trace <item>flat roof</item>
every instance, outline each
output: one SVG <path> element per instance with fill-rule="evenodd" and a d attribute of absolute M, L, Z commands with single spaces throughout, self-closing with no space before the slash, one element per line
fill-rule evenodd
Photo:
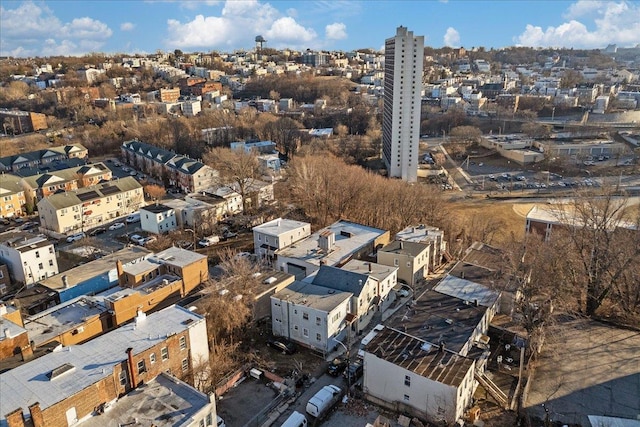
<path fill-rule="evenodd" d="M 504 259 L 503 251 L 499 249 L 482 242 L 474 242 L 465 252 L 463 260 L 468 263 L 488 268 L 495 270 L 499 269 L 500 264 L 502 264 Z"/>
<path fill-rule="evenodd" d="M 69 287 L 73 287 L 90 279 L 116 269 L 116 261 L 120 260 L 125 265 L 133 261 L 150 256 L 154 252 L 139 246 L 131 246 L 74 268 L 40 281 L 43 286 L 55 290 L 61 290 L 65 288 L 63 280 L 65 276 Z"/>
<path fill-rule="evenodd" d="M 433 289 L 438 292 L 466 301 L 473 303 L 477 301 L 479 305 L 486 307 L 492 307 L 500 296 L 499 292 L 493 290 L 488 287 L 481 284 L 457 277 L 448 273 Z"/>
<path fill-rule="evenodd" d="M 498 270 L 494 270 L 486 267 L 473 264 L 463 261 L 458 261 L 448 273 L 449 275 L 483 285 L 490 288 L 495 288 L 496 283 L 503 283 L 503 274 Z"/>
<path fill-rule="evenodd" d="M 126 348 L 133 347 L 133 354 L 138 354 L 164 341 L 167 335 L 177 334 L 205 321 L 203 317 L 178 306 L 174 305 L 149 315 L 139 323 L 133 322 L 83 344 L 70 346 L 43 356 L 11 370 L 0 374 L 0 388 L 2 395 L 0 402 L 0 425 L 6 425 L 5 415 L 19 408 L 28 416 L 28 407 L 38 401 L 42 411 L 108 377 L 113 376 L 113 367 L 126 360 Z M 71 365 L 70 370 L 52 380 L 48 378 L 53 370 L 64 365 Z"/>
<path fill-rule="evenodd" d="M 151 259 L 156 260 L 161 263 L 181 267 L 187 266 L 203 259 L 207 259 L 207 256 L 188 250 L 173 246 L 155 254 Z"/>
<path fill-rule="evenodd" d="M 88 318 L 99 315 L 106 311 L 106 307 L 97 299 L 89 296 L 81 296 L 50 308 L 35 315 L 27 317 L 24 322 L 29 335 L 29 339 L 37 345 L 48 341 L 55 337 L 84 323 Z"/>
<path fill-rule="evenodd" d="M 9 231 L 0 234 L 0 244 L 20 252 L 26 252 L 43 247 L 53 245 L 53 242 L 49 241 L 46 236 L 40 234 L 36 236 L 32 233 L 24 231 Z"/>
<path fill-rule="evenodd" d="M 381 236 L 387 231 L 347 221 L 342 220 L 314 233 L 308 237 L 288 247 L 275 251 L 278 256 L 303 260 L 311 264 L 320 265 L 320 261 L 323 260 L 325 265 L 336 265 L 343 261 L 349 255 L 357 251 Z M 335 242 L 332 249 L 328 252 L 320 249 L 318 243 L 320 235 L 332 231 L 335 235 Z"/>
<path fill-rule="evenodd" d="M 148 258 L 132 264 L 131 263 L 123 267 L 123 272 L 136 276 L 141 274 L 155 270 L 161 265 L 156 259 L 152 258 Z"/>
<path fill-rule="evenodd" d="M 285 288 L 273 295 L 273 297 L 293 303 L 300 306 L 304 306 L 316 309 L 322 311 L 329 312 L 334 309 L 345 301 L 351 298 L 353 294 L 349 292 L 343 292 L 321 286 L 299 281 L 295 281 Z"/>
<path fill-rule="evenodd" d="M 340 267 L 341 269 L 357 273 L 365 274 L 374 278 L 379 281 L 383 281 L 388 277 L 396 272 L 398 268 L 371 262 L 353 259 L 344 265 Z"/>
<path fill-rule="evenodd" d="M 430 246 L 426 243 L 417 242 L 411 241 L 402 241 L 394 240 L 379 250 L 379 252 L 393 253 L 398 254 L 406 255 L 415 257 L 418 256 Z"/>
<path fill-rule="evenodd" d="M 164 274 L 156 277 L 149 281 L 132 288 L 124 287 L 116 287 L 114 292 L 109 293 L 104 299 L 108 301 L 116 301 L 131 294 L 138 293 L 149 294 L 174 283 L 181 280 L 180 277 L 169 274 Z"/>
<path fill-rule="evenodd" d="M 444 232 L 436 227 L 420 224 L 420 225 L 408 227 L 398 232 L 395 237 L 396 240 L 401 240 L 405 241 L 418 242 L 433 241 L 437 239 L 438 237 L 442 237 Z"/>
<path fill-rule="evenodd" d="M 154 379 L 138 387 L 134 393 L 130 393 L 117 400 L 103 413 L 98 416 L 93 416 L 78 424 L 83 427 L 123 426 L 136 424 L 135 420 L 148 422 L 152 421 L 151 425 L 158 427 L 173 427 L 188 424 L 193 416 L 210 403 L 208 396 L 176 378 L 162 372 Z"/>
<path fill-rule="evenodd" d="M 446 349 L 441 351 L 438 345 L 386 326 L 366 346 L 364 351 L 373 355 L 431 380 L 451 386 L 458 387 L 474 364 L 473 360 L 459 355 Z"/>
<path fill-rule="evenodd" d="M 444 342 L 446 347 L 455 352 L 460 352 L 471 338 L 475 329 L 481 321 L 488 308 L 483 306 L 475 306 L 457 298 L 433 290 L 429 290 L 424 293 L 409 307 L 399 310 L 398 314 L 392 317 L 389 325 L 396 328 L 401 329 L 412 335 L 435 344 Z"/>
<path fill-rule="evenodd" d="M 310 232 L 310 224 L 305 222 L 280 218 L 275 219 L 257 226 L 253 227 L 253 232 L 257 231 L 263 234 L 274 236 L 278 236 L 286 232 L 292 231 L 303 227 L 308 226 Z"/>

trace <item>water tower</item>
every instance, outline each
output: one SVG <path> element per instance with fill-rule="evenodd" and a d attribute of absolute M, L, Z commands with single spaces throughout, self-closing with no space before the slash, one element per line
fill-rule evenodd
<path fill-rule="evenodd" d="M 256 49 L 258 52 L 262 51 L 263 45 L 263 44 L 267 42 L 261 35 L 257 35 L 255 39 L 256 45 Z"/>

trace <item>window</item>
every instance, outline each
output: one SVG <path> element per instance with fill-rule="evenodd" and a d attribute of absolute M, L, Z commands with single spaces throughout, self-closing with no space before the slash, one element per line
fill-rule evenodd
<path fill-rule="evenodd" d="M 52 254 L 54 253 L 54 249 L 52 245 L 50 248 L 49 246 L 49 253 Z"/>
<path fill-rule="evenodd" d="M 39 251 L 35 251 L 35 254 L 36 258 L 40 258 L 40 256 Z"/>
<path fill-rule="evenodd" d="M 185 336 L 181 336 L 179 340 L 180 350 L 185 350 L 187 346 L 186 345 L 186 338 Z"/>
<path fill-rule="evenodd" d="M 307 328 L 303 328 L 303 336 L 308 338 L 309 336 L 309 332 Z"/>
<path fill-rule="evenodd" d="M 411 383 L 411 377 L 409 375 L 405 375 L 405 379 L 404 382 L 405 386 L 410 387 Z"/>
<path fill-rule="evenodd" d="M 124 386 L 125 386 L 127 382 L 127 378 L 126 371 L 124 370 L 122 370 L 119 375 L 119 380 L 121 385 Z"/>
<path fill-rule="evenodd" d="M 409 402 L 410 400 L 410 396 L 405 394 L 404 397 L 404 401 Z"/>
<path fill-rule="evenodd" d="M 189 367 L 189 363 L 187 358 L 184 358 L 182 361 L 181 365 L 182 367 L 182 371 L 185 372 L 187 371 Z"/>
<path fill-rule="evenodd" d="M 146 368 L 144 359 L 143 359 L 139 361 L 138 360 L 137 366 L 138 374 L 142 374 L 142 373 L 146 372 Z"/>
<path fill-rule="evenodd" d="M 168 360 L 169 356 L 168 350 L 167 347 L 163 347 L 161 350 L 161 357 L 163 361 Z"/>
<path fill-rule="evenodd" d="M 54 264 L 53 265 L 53 260 L 49 260 L 49 266 L 53 266 Z"/>
<path fill-rule="evenodd" d="M 156 362 L 156 358 L 155 353 L 151 353 L 149 359 L 150 357 L 150 363 L 153 364 Z"/>
<path fill-rule="evenodd" d="M 317 326 L 321 325 L 321 319 L 320 317 L 316 317 L 316 325 L 319 325 Z"/>
<path fill-rule="evenodd" d="M 38 267 L 41 271 L 43 268 L 43 263 L 39 263 L 38 266 Z"/>
<path fill-rule="evenodd" d="M 308 313 L 304 312 L 303 313 L 303 318 L 304 320 L 308 320 L 309 318 L 309 317 Z"/>
<path fill-rule="evenodd" d="M 398 259 L 394 259 L 394 266 L 396 266 L 396 268 L 399 264 Z"/>
<path fill-rule="evenodd" d="M 319 333 L 317 333 L 316 336 L 316 340 L 320 342 L 322 337 L 321 338 L 321 334 Z"/>

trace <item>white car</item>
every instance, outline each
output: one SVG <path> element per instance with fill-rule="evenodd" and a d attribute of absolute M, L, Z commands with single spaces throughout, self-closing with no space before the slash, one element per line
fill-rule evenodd
<path fill-rule="evenodd" d="M 69 243 L 79 240 L 80 240 L 85 237 L 85 233 L 83 232 L 79 232 L 81 233 L 76 233 L 71 235 L 67 237 L 66 241 Z"/>
<path fill-rule="evenodd" d="M 130 241 L 139 245 L 144 245 L 145 238 L 137 234 L 133 234 L 135 235 L 130 236 Z"/>
<path fill-rule="evenodd" d="M 125 226 L 125 224 L 121 222 L 117 222 L 108 227 L 110 231 L 111 230 L 115 230 L 126 227 Z"/>

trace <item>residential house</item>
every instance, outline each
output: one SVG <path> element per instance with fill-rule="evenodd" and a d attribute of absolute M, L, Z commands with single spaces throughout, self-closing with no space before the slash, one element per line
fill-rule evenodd
<path fill-rule="evenodd" d="M 476 385 L 474 377 L 475 363 L 474 359 L 465 357 L 447 349 L 444 345 L 438 345 L 399 330 L 386 327 L 371 340 L 364 350 L 364 364 L 365 368 L 363 383 L 366 399 L 378 405 L 419 418 L 435 422 L 444 422 L 452 424 L 463 417 L 465 410 L 471 402 Z"/>
<path fill-rule="evenodd" d="M 447 243 L 444 237 L 444 232 L 436 227 L 421 224 L 416 226 L 407 227 L 396 234 L 395 240 L 429 244 L 429 259 L 427 267 L 429 272 L 434 272 L 440 268 L 444 260 L 451 258 L 447 251 Z"/>
<path fill-rule="evenodd" d="M 105 291 L 118 285 L 118 279 L 120 275 L 117 268 L 117 261 L 124 266 L 138 263 L 152 255 L 151 251 L 139 246 L 130 246 L 90 262 L 83 264 L 61 273 L 40 281 L 41 285 L 50 293 L 56 293 L 59 302 L 65 302 L 84 295 L 94 295 Z"/>
<path fill-rule="evenodd" d="M 203 360 L 208 360 L 209 355 L 205 318 L 178 306 L 171 306 L 161 311 L 147 316 L 141 313 L 133 322 L 83 344 L 66 347 L 61 351 L 52 352 L 1 374 L 0 381 L 3 397 L 0 401 L 0 424 L 15 427 L 30 425 L 34 427 L 73 425 L 82 422 L 92 425 L 104 425 L 105 419 L 99 417 L 118 417 L 116 413 L 109 415 L 109 411 L 102 415 L 106 408 L 115 402 L 123 407 L 130 403 L 127 394 L 135 390 L 134 400 L 142 393 L 152 397 L 158 390 L 156 383 L 163 373 L 170 372 L 176 377 L 189 380 L 192 370 Z M 184 421 L 185 425 L 196 427 L 211 414 L 216 417 L 214 400 L 202 398 L 202 410 L 182 404 L 184 411 L 173 412 L 172 422 Z M 154 404 L 160 403 L 161 398 L 160 394 L 153 398 Z M 164 384 L 171 388 L 170 380 Z M 172 411 L 181 408 L 177 405 Z"/>
<path fill-rule="evenodd" d="M 428 244 L 409 241 L 395 240 L 377 251 L 377 262 L 384 265 L 393 266 L 398 268 L 398 277 L 399 281 L 403 281 L 413 289 L 427 274 L 430 259 L 429 254 L 429 250 L 430 246 Z"/>
<path fill-rule="evenodd" d="M 145 204 L 142 185 L 132 177 L 126 177 L 117 180 L 62 193 L 52 195 L 39 201 L 37 205 L 41 225 L 43 229 L 55 234 L 68 234 L 83 231 L 103 224 L 132 213 L 136 211 Z"/>
<path fill-rule="evenodd" d="M 3 218 L 17 217 L 26 214 L 26 201 L 25 192 L 20 182 L 20 177 L 7 173 L 8 174 L 2 173 L 0 176 L 0 217 Z"/>
<path fill-rule="evenodd" d="M 6 295 L 11 289 L 11 283 L 8 266 L 4 262 L 0 261 L 0 297 Z"/>
<path fill-rule="evenodd" d="M 278 218 L 252 228 L 254 244 L 254 253 L 261 258 L 270 258 L 274 257 L 275 251 L 282 249 L 295 243 L 311 235 L 311 227 L 309 223 L 287 219 Z"/>
<path fill-rule="evenodd" d="M 0 158 L 0 171 L 15 172 L 22 168 L 25 168 L 49 164 L 57 161 L 71 159 L 86 159 L 88 155 L 88 150 L 80 144 L 74 144 L 70 145 L 53 147 L 46 149 L 4 157 Z"/>
<path fill-rule="evenodd" d="M 169 174 L 169 183 L 179 188 L 186 193 L 200 192 L 208 189 L 216 184 L 218 175 L 216 171 L 199 161 L 197 161 L 185 156 L 175 156 L 165 164 Z"/>
<path fill-rule="evenodd" d="M 22 321 L 19 310 L 12 306 L 0 302 L 0 360 L 4 360 L 13 356 L 21 353 L 22 349 L 30 346 L 29 339 L 27 332 Z"/>
<path fill-rule="evenodd" d="M 90 165 L 86 165 L 29 176 L 21 179 L 21 183 L 26 193 L 26 197 L 27 203 L 35 206 L 41 199 L 57 193 L 63 193 L 98 184 L 112 179 L 112 171 L 102 163 L 98 163 Z"/>
<path fill-rule="evenodd" d="M 11 231 L 0 234 L 0 258 L 7 266 L 13 281 L 27 285 L 33 284 L 39 281 L 58 274 L 58 265 L 53 242 L 49 241 L 45 236 L 24 232 Z"/>
<path fill-rule="evenodd" d="M 167 103 L 173 103 L 177 102 L 180 97 L 180 89 L 178 88 L 173 88 L 171 89 L 167 88 L 161 88 L 159 91 L 159 98 L 160 102 Z"/>
<path fill-rule="evenodd" d="M 222 207 L 221 218 L 238 214 L 243 212 L 243 207 L 242 196 L 232 188 L 228 186 L 217 186 L 219 187 L 212 188 L 202 192 L 202 194 L 195 193 L 185 197 L 185 200 L 189 199 L 194 200 L 200 200 L 211 197 L 224 200 Z"/>
<path fill-rule="evenodd" d="M 376 288 L 372 290 L 374 293 L 373 301 L 376 306 L 378 311 L 383 312 L 388 308 L 395 299 L 394 295 L 391 291 L 397 286 L 397 268 L 368 261 L 364 261 L 353 259 L 341 267 L 341 269 L 355 273 L 363 274 L 372 277 L 377 283 Z"/>
<path fill-rule="evenodd" d="M 351 293 L 339 291 L 305 282 L 295 281 L 295 282 L 271 296 L 272 333 L 277 336 L 283 336 L 300 344 L 325 354 L 331 352 L 338 345 L 337 341 L 343 341 L 347 332 L 347 317 L 350 310 Z"/>
<path fill-rule="evenodd" d="M 270 204 L 275 200 L 274 193 L 274 187 L 273 182 L 267 182 L 255 179 L 254 179 L 246 184 L 244 191 L 244 205 L 248 208 L 258 208 Z M 240 193 L 240 186 L 236 183 L 231 183 L 228 187 Z"/>
<path fill-rule="evenodd" d="M 141 226 L 142 230 L 156 234 L 162 234 L 167 233 L 178 228 L 175 210 L 163 204 L 152 204 L 140 209 Z"/>
<path fill-rule="evenodd" d="M 319 269 L 321 265 L 335 266 L 340 267 L 352 259 L 363 259 L 372 260 L 377 250 L 389 242 L 389 232 L 379 229 L 344 220 L 340 220 L 335 223 L 318 231 L 293 245 L 274 251 L 277 257 L 276 268 L 294 275 L 299 280 L 311 274 Z"/>
<path fill-rule="evenodd" d="M 318 271 L 313 275 L 311 283 L 333 290 L 352 294 L 349 313 L 352 315 L 353 322 L 351 324 L 352 331 L 354 335 L 361 332 L 366 327 L 373 316 L 377 311 L 381 299 L 378 293 L 378 282 L 373 276 L 358 272 L 322 265 Z"/>

